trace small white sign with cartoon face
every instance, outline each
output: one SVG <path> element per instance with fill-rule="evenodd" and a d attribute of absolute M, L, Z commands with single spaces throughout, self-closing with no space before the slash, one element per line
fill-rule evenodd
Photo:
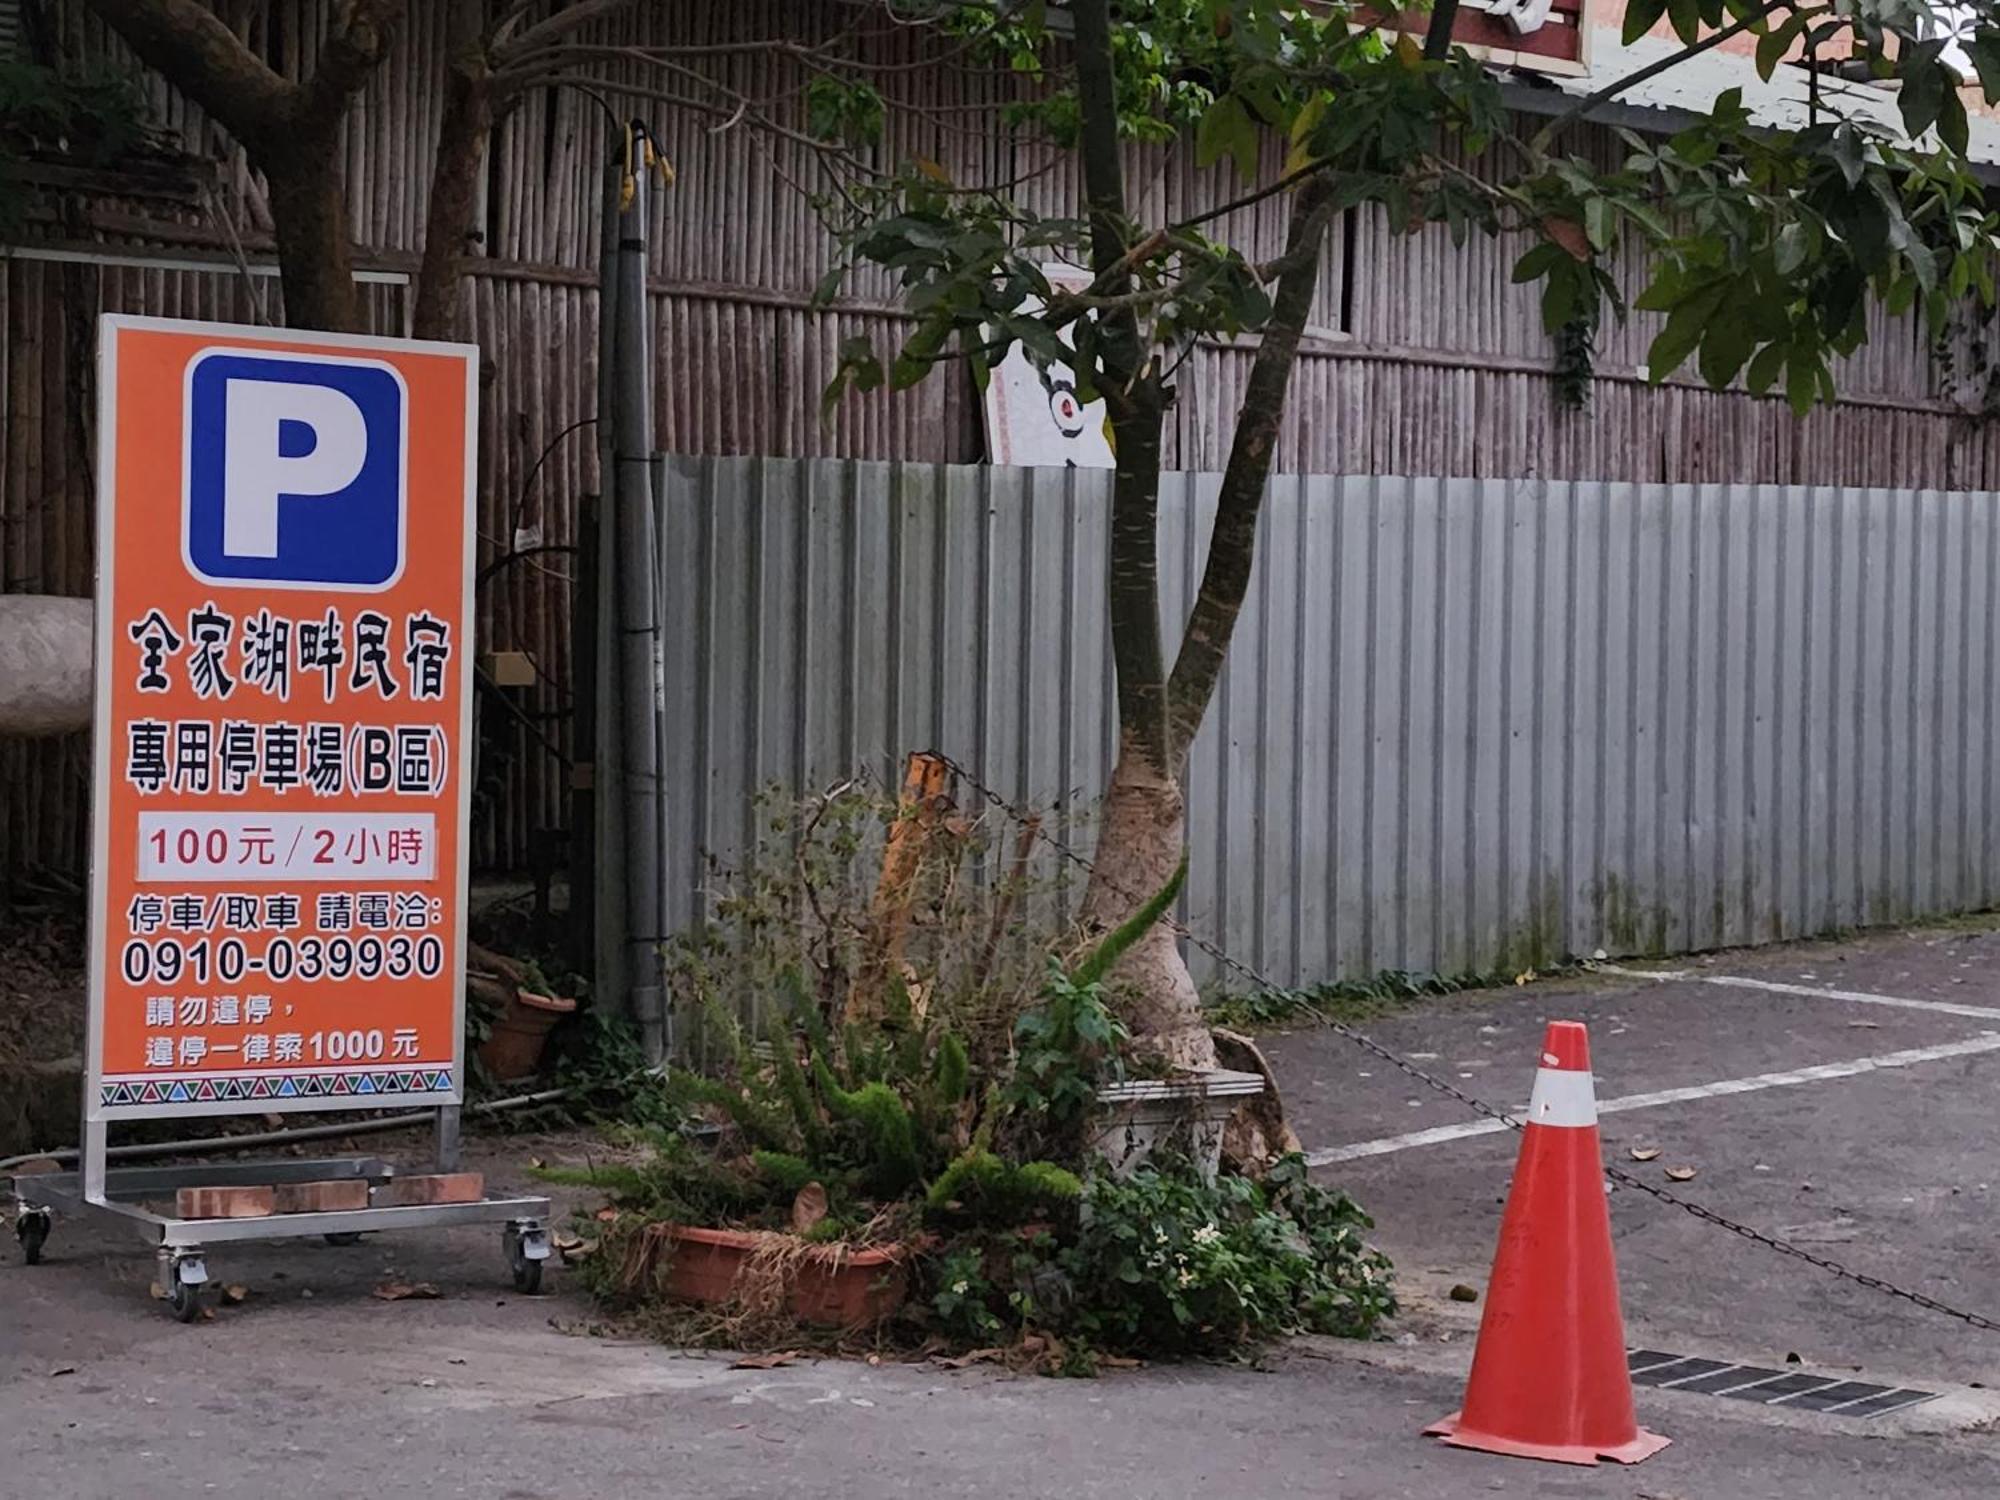
<path fill-rule="evenodd" d="M 985 391 L 985 408 L 990 458 L 995 465 L 1042 467 L 1115 468 L 1105 405 L 1101 400 L 1085 404 L 1077 394 L 1074 373 L 1067 365 L 1055 364 L 1039 370 L 1018 343 L 991 372 Z M 1080 291 L 1091 283 L 1090 273 L 1077 268 L 1052 264 L 1042 269 L 1052 288 Z M 1031 299 L 1021 310 L 1030 314 L 1040 311 L 1040 301 Z"/>

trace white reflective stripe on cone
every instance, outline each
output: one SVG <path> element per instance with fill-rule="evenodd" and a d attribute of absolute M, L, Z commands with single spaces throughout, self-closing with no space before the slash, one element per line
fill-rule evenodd
<path fill-rule="evenodd" d="M 1598 1123 L 1592 1074 L 1582 1071 L 1541 1068 L 1537 1072 L 1527 1116 L 1528 1123 L 1555 1127 L 1593 1127 Z"/>

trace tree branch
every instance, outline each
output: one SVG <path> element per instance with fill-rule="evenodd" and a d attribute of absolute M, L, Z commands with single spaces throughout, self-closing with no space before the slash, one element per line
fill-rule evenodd
<path fill-rule="evenodd" d="M 576 0 L 570 4 L 504 42 L 496 40 L 526 11 L 526 6 L 518 6 L 496 26 L 495 62 L 502 63 L 514 57 L 554 43 L 558 39 L 591 22 L 630 9 L 637 0 Z"/>
<path fill-rule="evenodd" d="M 1298 347 L 1316 292 L 1322 243 L 1334 196 L 1331 176 L 1323 173 L 1305 184 L 1294 201 L 1282 274 L 1245 388 L 1227 465 L 1224 472 L 1201 587 L 1169 681 L 1170 753 L 1177 766 L 1197 733 L 1216 684 L 1247 589 L 1254 558 L 1257 524 Z"/>
<path fill-rule="evenodd" d="M 1796 0 L 1767 0 L 1760 8 L 1729 26 L 1612 82 L 1579 100 L 1554 118 L 1537 133 L 1531 144 L 1536 154 L 1545 151 L 1560 131 L 1627 90 L 1664 73 L 1759 25 L 1764 19 L 1780 9 L 1796 8 Z"/>
<path fill-rule="evenodd" d="M 1109 613 L 1122 747 L 1141 758 L 1156 776 L 1171 780 L 1175 765 L 1169 753 L 1168 698 L 1159 620 L 1157 512 L 1165 396 L 1143 343 L 1136 308 L 1118 306 L 1097 322 L 1098 362 L 1113 428 L 1116 461 L 1109 543 Z M 1109 0 L 1076 0 L 1073 9 L 1078 100 L 1082 125 L 1080 145 L 1094 275 L 1091 293 L 1117 299 L 1130 290 L 1129 217 L 1123 177 Z"/>
<path fill-rule="evenodd" d="M 405 0 L 346 0 L 323 43 L 313 72 L 297 89 L 290 121 L 292 128 L 318 134 L 336 126 L 351 96 L 363 87 L 381 61 L 404 9 Z"/>
<path fill-rule="evenodd" d="M 265 131 L 278 129 L 296 90 L 254 54 L 217 14 L 193 0 L 86 0 L 90 7 L 118 33 L 144 63 L 172 80 L 179 89 L 234 136 L 247 145 Z"/>
<path fill-rule="evenodd" d="M 496 94 L 518 92 L 521 88 L 534 86 L 573 87 L 660 102 L 727 121 L 738 119 L 735 106 L 727 107 L 666 90 L 623 83 L 611 84 L 589 75 L 560 73 L 496 75 Z M 775 137 L 790 140 L 814 152 L 824 162 L 837 162 L 859 176 L 880 178 L 887 175 L 855 157 L 844 148 L 785 125 L 753 109 L 738 122 Z"/>
<path fill-rule="evenodd" d="M 1426 32 L 1423 54 L 1426 61 L 1440 62 L 1447 58 L 1453 35 L 1460 0 L 1435 0 Z"/>

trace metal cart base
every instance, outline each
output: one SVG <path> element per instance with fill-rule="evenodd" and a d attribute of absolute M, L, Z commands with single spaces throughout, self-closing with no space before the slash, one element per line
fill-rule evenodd
<path fill-rule="evenodd" d="M 516 1290 L 529 1296 L 540 1291 L 543 1265 L 551 1257 L 550 1202 L 546 1197 L 491 1198 L 465 1203 L 372 1206 L 348 1211 L 293 1213 L 231 1219 L 186 1219 L 155 1213 L 142 1205 L 189 1187 L 269 1186 L 361 1178 L 369 1182 L 371 1200 L 396 1178 L 396 1166 L 376 1156 L 241 1162 L 105 1170 L 101 1124 L 95 1141 L 87 1141 L 82 1171 L 15 1176 L 10 1181 L 16 1235 L 28 1264 L 39 1263 L 56 1215 L 105 1216 L 124 1222 L 156 1249 L 160 1290 L 171 1314 L 185 1323 L 199 1319 L 210 1278 L 205 1263 L 206 1246 L 250 1241 L 319 1236 L 331 1243 L 350 1243 L 364 1233 L 482 1223 L 501 1224 L 503 1252 Z M 449 1171 L 457 1166 L 458 1109 L 450 1106 L 438 1110 L 438 1170 Z"/>

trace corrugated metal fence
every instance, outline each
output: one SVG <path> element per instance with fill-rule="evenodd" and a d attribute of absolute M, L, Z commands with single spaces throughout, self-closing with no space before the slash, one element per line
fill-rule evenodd
<path fill-rule="evenodd" d="M 2000 759 L 1990 752 L 1999 660 L 2000 532 L 1992 494 L 1789 487 L 1281 476 L 1270 493 L 1251 596 L 1224 683 L 1191 758 L 1189 923 L 1274 979 L 1295 984 L 1392 968 L 1456 972 L 1541 963 L 1564 953 L 1681 951 L 1986 906 L 1995 896 Z M 1103 595 L 1108 473 L 826 461 L 671 459 L 663 556 L 669 597 L 669 758 L 675 910 L 697 914 L 704 852 L 728 860 L 746 845 L 759 786 L 813 787 L 863 767 L 891 777 L 906 750 L 936 746 L 1082 840 L 1109 763 L 1114 728 Z M 1193 591 L 1213 504 L 1213 476 L 1171 475 L 1162 496 L 1162 569 L 1170 634 Z"/>

